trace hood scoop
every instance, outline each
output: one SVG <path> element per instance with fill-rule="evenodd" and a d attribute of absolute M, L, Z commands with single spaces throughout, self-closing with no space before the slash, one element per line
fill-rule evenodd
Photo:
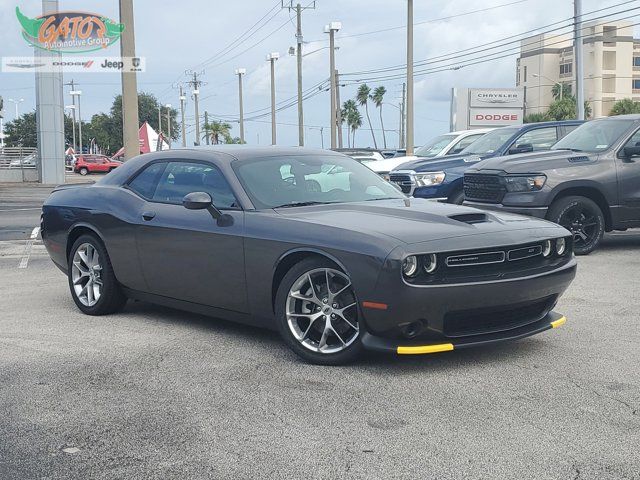
<path fill-rule="evenodd" d="M 448 218 L 464 223 L 470 224 L 483 223 L 488 221 L 487 215 L 484 213 L 466 213 L 462 214 L 457 214 L 448 216 Z"/>
<path fill-rule="evenodd" d="M 590 161 L 589 157 L 582 155 L 584 156 L 574 156 L 567 159 L 570 163 L 577 163 L 584 162 L 588 162 Z"/>

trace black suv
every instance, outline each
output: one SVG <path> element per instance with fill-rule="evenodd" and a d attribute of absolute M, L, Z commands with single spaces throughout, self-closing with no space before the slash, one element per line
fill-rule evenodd
<path fill-rule="evenodd" d="M 588 254 L 597 247 L 605 231 L 624 230 L 640 226 L 640 115 L 625 115 L 594 120 L 584 124 L 555 144 L 550 151 L 492 158 L 479 163 L 465 173 L 464 182 L 465 204 L 481 208 L 535 216 L 548 219 L 565 227 L 573 233 L 575 254 Z"/>

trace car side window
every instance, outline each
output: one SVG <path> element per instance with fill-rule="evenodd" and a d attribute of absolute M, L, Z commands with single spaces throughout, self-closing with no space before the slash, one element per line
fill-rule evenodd
<path fill-rule="evenodd" d="M 169 162 L 160 179 L 151 200 L 155 201 L 176 204 L 181 204 L 185 195 L 194 192 L 205 192 L 211 195 L 214 205 L 220 209 L 226 209 L 237 208 L 237 203 L 235 197 L 222 173 L 214 166 L 207 164 L 184 162 Z"/>
<path fill-rule="evenodd" d="M 166 162 L 161 162 L 152 164 L 147 167 L 130 181 L 127 187 L 144 198 L 149 200 L 153 198 L 159 180 L 167 164 Z"/>
<path fill-rule="evenodd" d="M 514 143 L 515 146 L 526 145 L 530 145 L 533 147 L 533 151 L 546 150 L 550 149 L 558 140 L 557 130 L 556 127 L 547 127 L 531 130 L 525 133 L 518 139 Z"/>
<path fill-rule="evenodd" d="M 623 149 L 629 147 L 640 147 L 640 130 L 637 130 L 631 137 L 628 141 L 624 144 Z"/>

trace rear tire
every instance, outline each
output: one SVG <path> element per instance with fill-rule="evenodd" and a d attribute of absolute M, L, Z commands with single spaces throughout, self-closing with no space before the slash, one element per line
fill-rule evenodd
<path fill-rule="evenodd" d="M 360 355 L 363 349 L 361 338 L 363 331 L 358 303 L 349 277 L 332 262 L 323 258 L 308 258 L 293 266 L 280 282 L 275 300 L 275 311 L 278 328 L 285 342 L 298 356 L 310 363 L 322 365 L 340 365 L 352 362 Z"/>
<path fill-rule="evenodd" d="M 576 255 L 587 255 L 597 248 L 603 237 L 605 229 L 605 219 L 601 209 L 594 201 L 586 197 L 578 196 L 567 196 L 554 201 L 549 210 L 547 215 L 547 219 L 564 227 L 572 233 L 574 238 L 574 251 Z"/>
<path fill-rule="evenodd" d="M 108 253 L 102 242 L 94 235 L 86 234 L 80 236 L 74 243 L 70 251 L 68 262 L 68 280 L 72 297 L 78 308 L 84 313 L 90 315 L 104 315 L 120 311 L 126 303 L 127 299 L 115 277 Z"/>

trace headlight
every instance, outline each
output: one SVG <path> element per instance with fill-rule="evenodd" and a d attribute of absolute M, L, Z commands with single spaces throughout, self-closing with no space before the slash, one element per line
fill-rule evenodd
<path fill-rule="evenodd" d="M 402 266 L 403 274 L 408 277 L 414 277 L 418 272 L 418 260 L 416 256 L 408 256 L 404 261 Z"/>
<path fill-rule="evenodd" d="M 546 175 L 540 175 L 536 176 L 505 176 L 506 188 L 508 192 L 528 192 L 541 190 L 546 181 Z"/>
<path fill-rule="evenodd" d="M 560 238 L 556 240 L 556 251 L 559 256 L 563 255 L 565 253 L 566 249 L 566 242 L 564 238 Z"/>
<path fill-rule="evenodd" d="M 446 176 L 444 172 L 431 172 L 427 173 L 418 173 L 414 175 L 415 182 L 417 187 L 421 187 L 438 185 L 442 184 Z"/>
<path fill-rule="evenodd" d="M 542 253 L 543 257 L 548 257 L 551 255 L 552 251 L 552 242 L 549 240 L 548 240 L 544 242 L 543 247 Z"/>
<path fill-rule="evenodd" d="M 423 267 L 425 272 L 429 274 L 433 273 L 436 270 L 437 266 L 437 257 L 434 253 L 429 255 L 425 255 L 423 258 Z"/>

